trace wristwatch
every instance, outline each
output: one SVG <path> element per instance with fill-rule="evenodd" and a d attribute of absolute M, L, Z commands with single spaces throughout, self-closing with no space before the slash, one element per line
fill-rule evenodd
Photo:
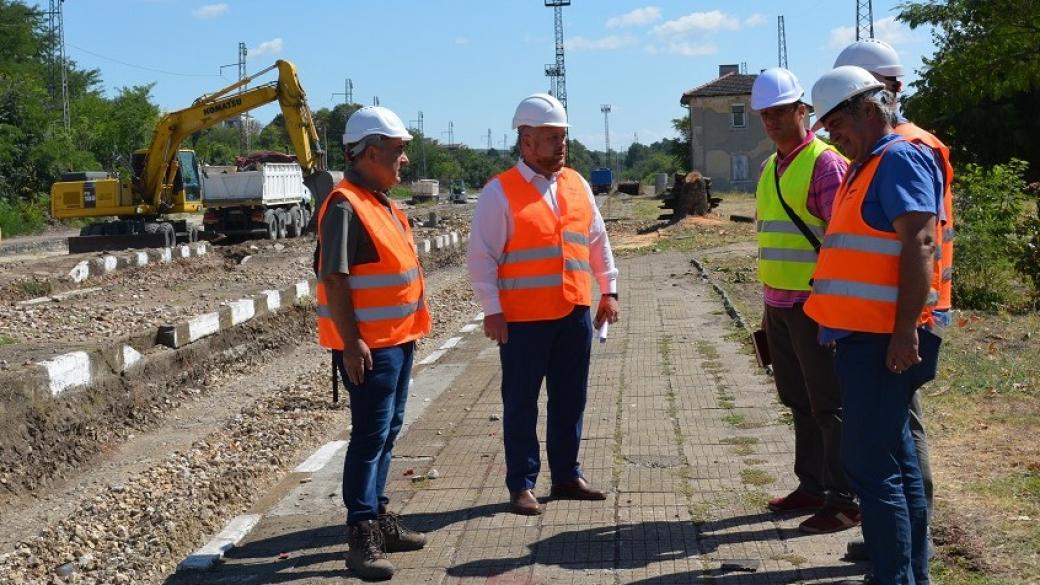
<path fill-rule="evenodd" d="M 602 296 L 607 296 L 611 297 L 615 300 L 619 300 L 619 296 L 618 293 L 603 293 Z"/>

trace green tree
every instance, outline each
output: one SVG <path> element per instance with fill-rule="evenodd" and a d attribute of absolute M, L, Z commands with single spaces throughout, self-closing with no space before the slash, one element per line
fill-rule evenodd
<path fill-rule="evenodd" d="M 902 4 L 899 19 L 912 27 L 934 26 L 933 40 L 937 48 L 935 54 L 925 60 L 920 79 L 912 84 L 916 92 L 904 101 L 907 115 L 920 125 L 936 132 L 951 146 L 956 160 L 989 165 L 1006 162 L 1013 157 L 1029 160 L 1040 160 L 1040 117 L 1036 116 L 1036 104 L 1040 102 L 1040 4 L 1033 0 L 932 0 Z M 1034 179 L 1040 176 L 1040 167 L 1035 166 L 1029 172 Z"/>

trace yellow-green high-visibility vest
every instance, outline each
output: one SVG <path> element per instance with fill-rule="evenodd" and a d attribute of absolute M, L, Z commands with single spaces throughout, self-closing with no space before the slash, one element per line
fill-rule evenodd
<path fill-rule="evenodd" d="M 772 288 L 787 290 L 810 290 L 810 282 L 817 260 L 817 254 L 808 240 L 781 205 L 776 190 L 774 177 L 776 158 L 775 152 L 767 161 L 759 180 L 756 193 L 758 256 L 758 273 L 760 281 Z M 807 206 L 808 194 L 816 161 L 821 154 L 833 148 L 815 136 L 795 157 L 780 176 L 780 186 L 786 203 L 814 234 L 818 241 L 822 241 L 826 228 L 826 223 L 809 212 Z"/>

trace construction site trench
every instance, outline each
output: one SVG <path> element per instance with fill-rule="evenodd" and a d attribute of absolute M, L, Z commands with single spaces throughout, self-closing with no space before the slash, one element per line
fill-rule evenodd
<path fill-rule="evenodd" d="M 263 496 L 288 467 L 326 436 L 346 430 L 350 416 L 345 397 L 335 404 L 331 398 L 328 354 L 315 344 L 312 301 L 307 294 L 292 303 L 283 292 L 313 281 L 313 237 L 212 246 L 206 254 L 108 272 L 76 284 L 67 281 L 68 267 L 98 254 L 65 256 L 46 246 L 3 258 L 4 280 L 0 287 L 0 475 L 0 575 L 14 583 L 78 582 L 145 583 L 174 570 L 177 559 L 207 534 L 218 531 L 226 519 Z M 437 227 L 425 227 L 430 208 L 414 209 L 416 241 L 431 240 L 429 253 L 420 248 L 428 284 L 427 298 L 435 318 L 433 333 L 418 344 L 419 355 L 427 354 L 476 313 L 463 262 L 472 205 L 438 208 Z M 37 375 L 38 364 L 59 355 L 91 351 L 103 357 L 105 348 L 122 342 L 141 349 L 133 367 L 114 375 L 98 375 L 96 363 L 90 383 L 54 394 Z M 175 349 L 156 342 L 161 327 L 226 307 L 244 297 L 282 289 L 282 303 L 277 309 L 229 327 Z"/>

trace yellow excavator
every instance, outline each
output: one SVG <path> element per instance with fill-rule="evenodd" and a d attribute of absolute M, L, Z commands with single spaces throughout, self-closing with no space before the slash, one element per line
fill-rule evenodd
<path fill-rule="evenodd" d="M 51 190 L 52 215 L 58 219 L 117 217 L 113 220 L 96 222 L 83 227 L 79 237 L 69 238 L 69 253 L 149 247 L 169 247 L 178 242 L 195 241 L 199 232 L 185 220 L 170 220 L 168 214 L 199 213 L 204 205 L 200 164 L 193 151 L 180 149 L 182 142 L 195 133 L 277 100 L 284 116 L 286 128 L 309 191 L 320 200 L 332 189 L 335 179 L 328 171 L 316 128 L 294 65 L 290 61 L 279 60 L 274 65 L 211 94 L 201 96 L 190 107 L 164 115 L 155 127 L 150 147 L 134 152 L 131 163 L 133 177 L 119 177 L 106 172 L 73 172 L 64 174 Z M 278 81 L 235 92 L 256 78 L 278 68 Z"/>

